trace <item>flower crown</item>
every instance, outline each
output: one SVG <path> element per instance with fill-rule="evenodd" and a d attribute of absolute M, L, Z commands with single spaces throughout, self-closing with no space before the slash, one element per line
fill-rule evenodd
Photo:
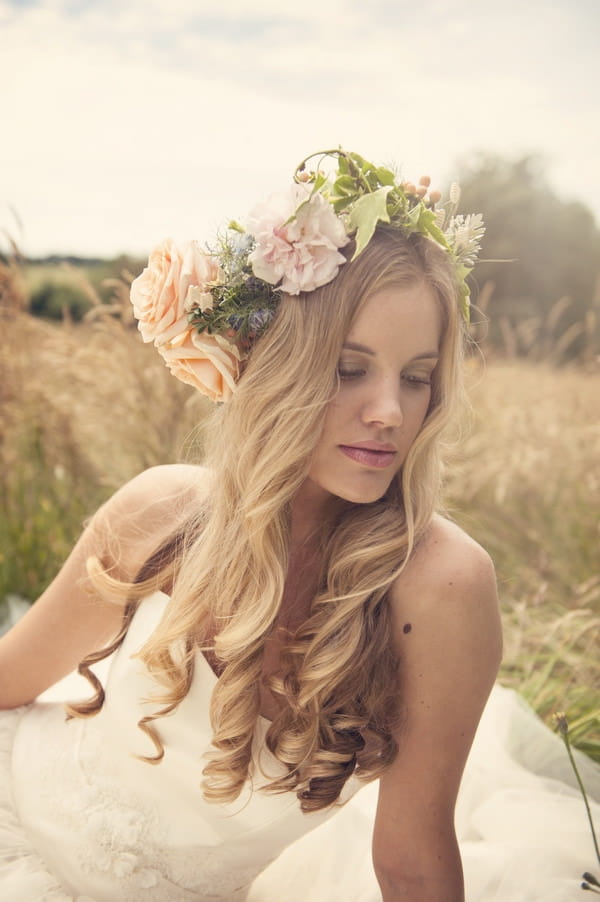
<path fill-rule="evenodd" d="M 236 385 L 242 363 L 254 341 L 267 329 L 283 294 L 292 295 L 309 292 L 332 281 L 347 258 L 339 251 L 354 238 L 354 260 L 370 242 L 378 223 L 385 223 L 407 235 L 419 232 L 446 250 L 456 270 L 461 314 L 469 320 L 469 289 L 465 281 L 476 261 L 484 229 L 481 215 L 455 215 L 461 190 L 453 184 L 448 203 L 438 207 L 441 192 L 429 190 L 430 178 L 422 177 L 418 186 L 408 182 L 397 182 L 392 170 L 374 165 L 357 154 L 338 149 L 309 155 L 297 168 L 289 192 L 273 196 L 252 210 L 246 227 L 232 221 L 214 248 L 203 250 L 195 240 L 179 246 L 168 238 L 151 253 L 147 268 L 131 285 L 131 300 L 144 342 L 153 341 L 172 373 L 215 401 L 228 400 Z M 338 166 L 330 176 L 319 168 L 326 158 L 333 158 Z M 319 157 L 317 169 L 307 170 L 307 162 Z"/>

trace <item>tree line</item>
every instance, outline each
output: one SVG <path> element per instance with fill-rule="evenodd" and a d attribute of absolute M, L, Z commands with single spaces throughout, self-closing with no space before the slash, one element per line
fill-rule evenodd
<path fill-rule="evenodd" d="M 473 272 L 475 304 L 483 308 L 479 318 L 487 320 L 476 329 L 493 348 L 513 356 L 527 356 L 561 363 L 576 359 L 593 360 L 600 352 L 600 231 L 591 211 L 581 202 L 562 199 L 548 186 L 541 157 L 527 156 L 511 160 L 492 155 L 480 155 L 463 167 L 461 175 L 461 208 L 483 213 L 486 229 L 481 256 L 482 260 L 504 262 L 480 262 Z"/>
<path fill-rule="evenodd" d="M 600 349 L 600 231 L 591 211 L 581 202 L 562 199 L 549 187 L 542 159 L 534 155 L 513 159 L 481 153 L 460 168 L 461 195 L 460 210 L 482 213 L 487 224 L 480 261 L 472 274 L 473 336 L 492 353 L 563 363 L 571 361 L 598 361 Z M 144 267 L 144 261 L 122 256 L 112 261 L 84 259 L 72 256 L 25 262 L 29 312 L 43 318 L 80 320 L 99 301 L 110 304 L 115 284 L 125 273 L 131 279 Z"/>

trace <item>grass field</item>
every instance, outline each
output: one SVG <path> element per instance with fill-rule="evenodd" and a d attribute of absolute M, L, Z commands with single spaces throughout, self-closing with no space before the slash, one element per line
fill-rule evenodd
<path fill-rule="evenodd" d="M 599 372 L 550 368 L 515 361 L 490 363 L 484 369 L 475 364 L 469 376 L 473 409 L 473 427 L 450 474 L 448 504 L 453 516 L 490 551 L 496 564 L 505 628 L 505 653 L 501 676 L 504 683 L 520 690 L 547 721 L 553 711 L 566 710 L 570 715 L 572 733 L 579 745 L 600 761 L 600 423 L 598 415 Z"/>
<path fill-rule="evenodd" d="M 469 364 L 468 377 L 473 408 L 472 424 L 448 470 L 448 511 L 490 551 L 496 563 L 504 618 L 506 650 L 500 681 L 519 689 L 546 720 L 556 710 L 567 711 L 575 744 L 600 761 L 600 570 L 598 565 L 600 493 L 600 427 L 597 420 L 600 372 L 549 368 L 524 362 L 483 362 L 475 357 Z M 6 313 L 0 336 L 0 494 L 5 515 L 0 524 L 0 599 L 11 593 L 34 599 L 55 573 L 81 527 L 82 521 L 120 484 L 144 468 L 157 463 L 201 456 L 197 427 L 204 417 L 204 401 L 170 376 L 156 354 L 142 344 L 127 312 L 121 320 L 98 315 L 82 325 L 51 325 L 22 313 Z M 123 292 L 115 306 L 129 307 Z"/>

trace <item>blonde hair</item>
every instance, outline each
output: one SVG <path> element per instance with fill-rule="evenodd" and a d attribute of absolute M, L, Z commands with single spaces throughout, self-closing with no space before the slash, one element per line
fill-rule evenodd
<path fill-rule="evenodd" d="M 347 778 L 354 772 L 366 780 L 379 776 L 398 751 L 392 733 L 399 713 L 397 665 L 391 646 L 387 592 L 428 526 L 439 502 L 442 436 L 460 392 L 461 327 L 453 271 L 446 253 L 425 237 L 380 228 L 357 260 L 345 264 L 334 281 L 310 294 L 282 299 L 273 324 L 255 346 L 232 400 L 216 412 L 210 430 L 213 439 L 207 462 L 214 475 L 214 491 L 188 530 L 184 546 L 179 535 L 147 563 L 131 596 L 137 598 L 174 577 L 171 601 L 160 624 L 139 655 L 163 686 L 162 708 L 139 724 L 155 743 L 157 762 L 163 754 L 158 717 L 173 710 L 188 692 L 198 650 L 213 654 L 221 672 L 210 702 L 214 744 L 204 771 L 203 789 L 208 800 L 229 801 L 237 797 L 251 772 L 253 737 L 258 716 L 264 643 L 275 625 L 285 587 L 289 558 L 291 503 L 306 478 L 328 404 L 338 388 L 337 364 L 344 340 L 362 303 L 385 287 L 404 287 L 423 282 L 432 288 L 440 304 L 442 325 L 440 357 L 433 375 L 431 399 L 425 422 L 400 471 L 383 498 L 367 505 L 340 502 L 334 522 L 321 525 L 322 565 L 310 615 L 285 645 L 281 673 L 270 679 L 268 688 L 283 702 L 266 735 L 267 746 L 284 767 L 284 774 L 266 785 L 267 791 L 296 791 L 304 811 L 324 808 L 337 800 Z"/>

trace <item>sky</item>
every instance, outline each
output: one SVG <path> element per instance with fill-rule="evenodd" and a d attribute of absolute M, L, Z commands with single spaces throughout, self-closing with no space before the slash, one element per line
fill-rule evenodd
<path fill-rule="evenodd" d="M 145 255 L 166 236 L 207 241 L 232 218 L 242 221 L 254 204 L 287 185 L 298 162 L 312 152 L 341 145 L 378 163 L 395 164 L 406 179 L 429 173 L 435 186 L 444 187 L 480 151 L 511 158 L 541 153 L 551 188 L 563 198 L 583 201 L 600 221 L 600 53 L 600 4 L 595 0 L 310 0 L 96 0 L 0 0 L 0 230 L 13 236 L 28 257 L 62 253 L 86 256 Z"/>

